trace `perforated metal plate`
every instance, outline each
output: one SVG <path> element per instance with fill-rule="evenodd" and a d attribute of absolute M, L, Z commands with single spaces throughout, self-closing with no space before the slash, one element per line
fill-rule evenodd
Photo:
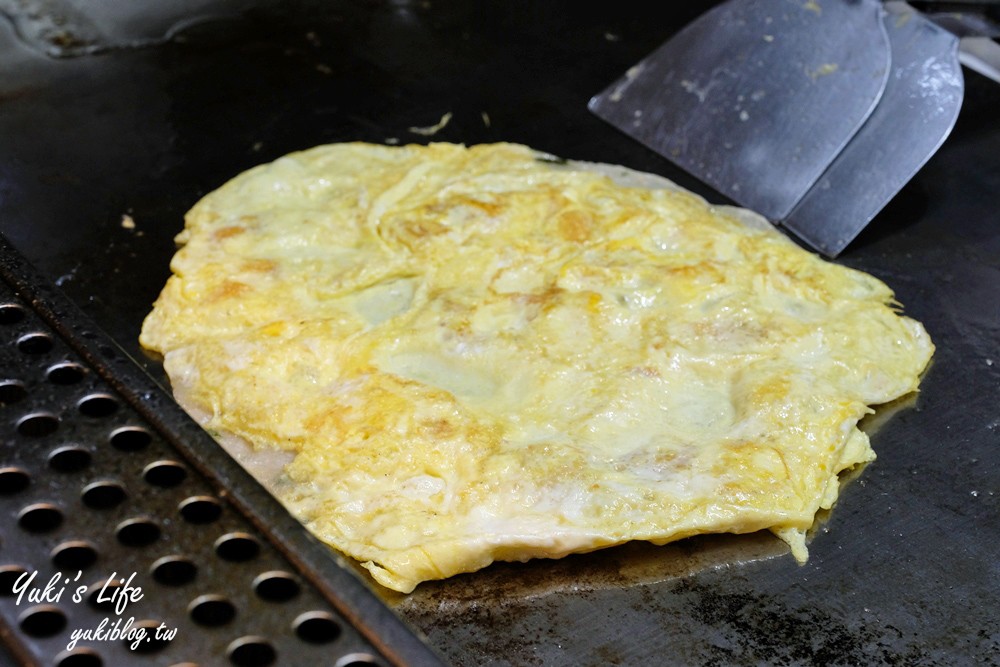
<path fill-rule="evenodd" d="M 7 647 L 24 663 L 72 667 L 111 665 L 331 665 L 337 667 L 440 664 L 440 660 L 323 546 L 314 540 L 105 336 L 96 330 L 63 295 L 43 283 L 0 236 L 0 435 L 0 629 Z"/>

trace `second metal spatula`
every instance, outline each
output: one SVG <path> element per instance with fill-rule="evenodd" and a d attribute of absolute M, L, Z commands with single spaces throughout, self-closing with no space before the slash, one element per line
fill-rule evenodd
<path fill-rule="evenodd" d="M 589 103 L 592 111 L 739 203 L 777 222 L 826 255 L 836 256 L 934 153 L 951 130 L 961 105 L 963 86 L 956 38 L 902 3 L 882 3 L 875 0 L 729 0 L 696 20 Z"/>

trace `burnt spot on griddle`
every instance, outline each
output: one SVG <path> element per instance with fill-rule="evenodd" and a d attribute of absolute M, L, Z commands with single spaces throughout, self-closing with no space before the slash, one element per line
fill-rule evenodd
<path fill-rule="evenodd" d="M 635 664 L 637 639 L 613 630 L 620 621 L 607 600 L 634 600 L 634 618 L 644 618 L 648 610 L 655 609 L 669 617 L 673 610 L 658 597 L 676 580 L 735 563 L 748 563 L 781 556 L 789 557 L 787 545 L 765 532 L 746 535 L 709 535 L 686 539 L 662 546 L 636 542 L 587 554 L 574 554 L 558 560 L 538 559 L 523 563 L 496 563 L 482 570 L 441 581 L 424 582 L 409 596 L 383 591 L 383 596 L 405 619 L 433 638 L 454 633 L 457 625 L 463 627 L 462 654 L 453 657 L 467 661 L 471 654 L 480 657 L 484 665 L 497 655 L 507 656 L 514 665 L 546 665 L 561 655 L 579 654 L 583 641 L 594 665 Z M 573 638 L 577 630 L 566 630 L 576 623 L 595 629 L 584 638 Z M 566 609 L 577 609 L 585 618 L 566 613 Z"/>
<path fill-rule="evenodd" d="M 924 649 L 908 644 L 900 631 L 892 625 L 873 624 L 853 626 L 846 622 L 843 614 L 836 614 L 818 605 L 789 608 L 776 596 L 748 591 L 723 591 L 714 586 L 691 579 L 681 582 L 674 591 L 686 599 L 685 609 L 694 620 L 711 628 L 712 639 L 703 648 L 705 664 L 754 664 L 790 665 L 797 664 L 830 665 L 899 665 L 932 664 Z"/>

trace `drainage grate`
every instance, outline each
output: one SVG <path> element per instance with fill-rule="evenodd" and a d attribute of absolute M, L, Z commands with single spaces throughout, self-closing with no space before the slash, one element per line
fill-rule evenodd
<path fill-rule="evenodd" d="M 147 377 L 56 290 L 42 283 L 32 269 L 0 238 L 0 366 L 0 634 L 15 656 L 26 663 L 70 667 L 113 665 L 231 666 L 296 665 L 345 667 L 440 664 L 440 660 L 351 573 L 339 566 L 330 551 L 313 539 Z"/>

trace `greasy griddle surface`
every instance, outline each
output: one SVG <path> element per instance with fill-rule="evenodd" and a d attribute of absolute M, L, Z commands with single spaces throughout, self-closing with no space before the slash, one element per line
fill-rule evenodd
<path fill-rule="evenodd" d="M 954 134 L 933 160 L 839 260 L 887 281 L 910 315 L 924 323 L 939 349 L 918 395 L 868 422 L 879 459 L 847 484 L 838 506 L 818 525 L 808 565 L 799 567 L 776 539 L 765 536 L 703 538 L 661 548 L 638 545 L 556 561 L 497 565 L 481 573 L 424 585 L 409 597 L 384 595 L 456 664 L 581 664 L 801 662 L 863 664 L 953 664 L 1000 651 L 1000 583 L 998 501 L 1000 490 L 1000 208 L 1000 87 L 968 72 L 966 102 Z M 7 23 L 0 28 L 0 230 L 159 379 L 163 372 L 137 348 L 138 327 L 166 277 L 183 213 L 201 196 L 237 173 L 290 151 L 332 141 L 429 141 L 408 128 L 434 126 L 449 111 L 452 119 L 432 139 L 460 142 L 515 141 L 570 158 L 616 163 L 665 175 L 717 202 L 711 192 L 588 113 L 585 102 L 705 7 L 662 9 L 658 3 L 628 2 L 590 12 L 572 3 L 393 3 L 246 2 L 240 15 L 194 24 L 169 41 L 56 60 L 23 46 Z"/>

